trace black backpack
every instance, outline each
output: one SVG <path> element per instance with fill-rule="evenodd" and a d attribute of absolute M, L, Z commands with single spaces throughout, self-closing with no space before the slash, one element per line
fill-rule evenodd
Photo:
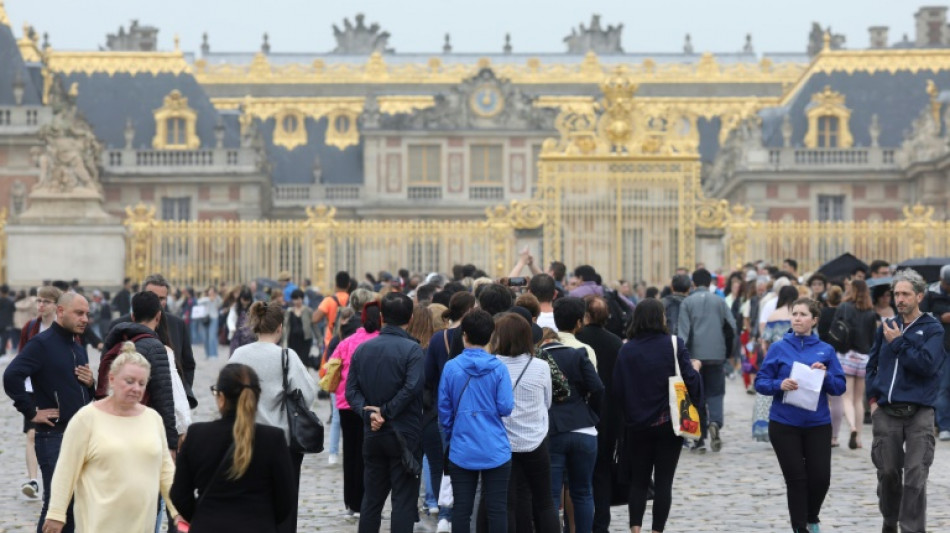
<path fill-rule="evenodd" d="M 626 329 L 632 319 L 632 310 L 627 303 L 622 300 L 616 291 L 604 289 L 604 298 L 608 307 L 609 315 L 604 328 L 619 337 L 624 338 Z"/>

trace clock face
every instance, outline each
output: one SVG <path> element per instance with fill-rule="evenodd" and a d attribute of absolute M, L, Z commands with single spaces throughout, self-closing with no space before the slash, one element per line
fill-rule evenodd
<path fill-rule="evenodd" d="M 496 116 L 504 109 L 504 100 L 502 94 L 496 86 L 487 84 L 477 87 L 470 97 L 470 107 L 473 112 L 480 117 L 489 118 Z"/>

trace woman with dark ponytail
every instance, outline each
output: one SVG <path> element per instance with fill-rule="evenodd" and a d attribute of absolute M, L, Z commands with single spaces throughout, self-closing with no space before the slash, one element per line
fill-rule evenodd
<path fill-rule="evenodd" d="M 291 511 L 296 496 L 289 451 L 281 429 L 255 423 L 262 391 L 258 376 L 251 367 L 241 364 L 228 364 L 221 370 L 216 385 L 212 387 L 222 419 L 192 425 L 178 455 L 177 468 L 169 496 L 182 517 L 190 523 L 192 533 L 228 531 L 253 531 L 276 533 L 280 523 L 285 522 Z M 195 498 L 196 488 L 199 496 Z"/>
<path fill-rule="evenodd" d="M 247 316 L 247 325 L 256 337 L 258 341 L 237 348 L 231 355 L 230 362 L 249 366 L 260 378 L 260 406 L 256 414 L 259 423 L 283 429 L 286 442 L 290 440 L 287 412 L 283 407 L 283 349 L 281 345 L 283 338 L 284 310 L 278 303 L 255 302 L 250 306 Z M 288 364 L 288 382 L 290 390 L 299 389 L 306 405 L 311 405 L 315 398 L 317 386 L 296 352 L 292 349 L 286 349 Z M 291 513 L 277 530 L 282 533 L 296 533 L 297 506 L 302 454 L 289 451 L 294 479 Z"/>

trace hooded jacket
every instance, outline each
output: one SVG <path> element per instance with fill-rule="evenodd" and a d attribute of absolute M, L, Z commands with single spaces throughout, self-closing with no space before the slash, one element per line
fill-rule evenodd
<path fill-rule="evenodd" d="M 445 364 L 440 382 L 438 400 L 439 421 L 450 446 L 449 459 L 459 467 L 469 470 L 484 470 L 499 467 L 511 459 L 511 448 L 502 418 L 510 415 L 515 407 L 510 373 L 504 363 L 482 349 L 466 348 L 460 355 Z"/>
<path fill-rule="evenodd" d="M 902 335 L 888 343 L 883 336 L 883 327 L 877 328 L 867 367 L 867 399 L 876 401 L 880 405 L 899 403 L 910 403 L 924 406 L 935 407 L 942 368 L 946 363 L 946 354 L 943 343 L 945 330 L 932 315 L 924 314 L 904 329 Z"/>
<path fill-rule="evenodd" d="M 138 336 L 147 335 L 135 342 L 136 351 L 145 357 L 151 366 L 151 370 L 142 403 L 158 412 L 162 418 L 170 450 L 176 450 L 178 446 L 178 435 L 175 416 L 173 386 L 166 348 L 158 338 L 154 331 L 142 324 L 131 322 L 123 322 L 112 328 L 104 342 L 103 353 L 108 353 L 116 344 L 130 340 Z M 99 383 L 108 382 L 108 368 L 99 368 Z"/>
<path fill-rule="evenodd" d="M 756 377 L 755 390 L 760 394 L 773 397 L 769 420 L 783 424 L 803 428 L 820 426 L 832 423 L 827 395 L 840 396 L 846 390 L 846 380 L 834 348 L 822 341 L 814 334 L 800 336 L 788 331 L 780 341 L 772 344 Z M 781 383 L 791 375 L 792 366 L 796 361 L 810 367 L 816 362 L 820 362 L 827 368 L 817 408 L 814 412 L 783 402 L 785 391 L 781 390 Z"/>
<path fill-rule="evenodd" d="M 4 372 L 3 379 L 5 391 L 14 402 L 14 407 L 30 421 L 35 417 L 37 409 L 49 409 L 59 407 L 59 421 L 54 425 L 36 424 L 37 432 L 63 432 L 77 411 L 92 400 L 94 389 L 79 382 L 74 371 L 79 366 L 89 364 L 86 349 L 76 341 L 76 336 L 54 321 L 48 329 L 38 334 L 23 346 Z M 26 378 L 31 378 L 33 394 L 26 392 L 24 382 Z"/>

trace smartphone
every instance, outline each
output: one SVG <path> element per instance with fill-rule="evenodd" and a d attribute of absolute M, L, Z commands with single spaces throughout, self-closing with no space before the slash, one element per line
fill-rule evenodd
<path fill-rule="evenodd" d="M 507 279 L 509 287 L 521 287 L 527 285 L 527 278 L 523 277 L 512 277 Z"/>
<path fill-rule="evenodd" d="M 58 411 L 60 409 L 60 405 L 58 397 L 58 392 L 54 390 L 54 398 L 56 403 L 56 407 Z M 48 417 L 49 420 L 55 424 L 58 423 L 59 418 L 58 416 L 56 417 Z"/>

